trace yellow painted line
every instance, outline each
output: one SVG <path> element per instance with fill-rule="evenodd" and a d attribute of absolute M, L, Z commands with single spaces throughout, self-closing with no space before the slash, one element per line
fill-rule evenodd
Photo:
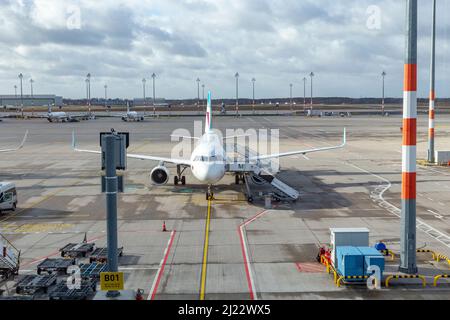
<path fill-rule="evenodd" d="M 206 222 L 205 231 L 205 238 L 204 242 L 203 259 L 202 266 L 201 279 L 200 296 L 200 300 L 204 300 L 205 296 L 206 277 L 207 267 L 208 248 L 209 240 L 210 219 L 211 211 L 211 200 L 208 200 L 208 206 Z"/>

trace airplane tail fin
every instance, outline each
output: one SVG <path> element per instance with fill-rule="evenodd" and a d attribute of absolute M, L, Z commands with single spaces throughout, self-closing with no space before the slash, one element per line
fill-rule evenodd
<path fill-rule="evenodd" d="M 205 124 L 205 133 L 211 131 L 212 129 L 212 110 L 211 97 L 211 93 L 212 92 L 208 91 L 208 96 L 206 113 Z"/>
<path fill-rule="evenodd" d="M 127 113 L 131 112 L 130 111 L 130 105 L 128 100 L 127 102 Z"/>

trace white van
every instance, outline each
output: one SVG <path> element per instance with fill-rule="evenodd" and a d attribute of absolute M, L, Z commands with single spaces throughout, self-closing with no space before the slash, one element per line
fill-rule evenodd
<path fill-rule="evenodd" d="M 14 211 L 16 209 L 17 205 L 17 193 L 16 188 L 14 183 L 6 182 L 0 182 L 0 213 L 6 210 L 10 210 Z"/>

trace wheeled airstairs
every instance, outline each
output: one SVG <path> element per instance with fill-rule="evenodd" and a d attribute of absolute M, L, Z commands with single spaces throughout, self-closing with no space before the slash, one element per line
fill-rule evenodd
<path fill-rule="evenodd" d="M 249 158 L 257 155 L 257 153 L 249 148 L 238 144 L 234 144 L 234 155 L 229 159 L 234 159 L 235 161 L 227 165 L 226 172 L 233 172 L 238 175 L 243 176 L 241 180 L 245 182 L 249 203 L 253 200 L 247 177 L 248 178 L 252 178 L 253 181 L 257 180 L 261 184 L 267 183 L 271 185 L 272 189 L 272 195 L 275 200 L 282 201 L 296 201 L 299 197 L 299 192 L 277 178 L 274 175 L 269 169 L 271 164 L 270 161 L 264 161 L 256 163 L 250 163 Z M 240 158 L 241 160 L 235 160 Z"/>
<path fill-rule="evenodd" d="M 277 178 L 265 171 L 255 164 L 235 162 L 227 165 L 227 172 L 232 172 L 244 175 L 244 180 L 246 185 L 248 198 L 251 199 L 251 193 L 246 176 L 252 177 L 252 176 L 263 183 L 268 183 L 272 186 L 273 192 L 273 196 L 276 200 L 285 201 L 296 201 L 299 197 L 299 192 Z"/>
<path fill-rule="evenodd" d="M 7 239 L 0 235 L 0 275 L 2 280 L 7 279 L 14 275 L 18 275 L 20 256 L 20 251 L 11 244 Z"/>

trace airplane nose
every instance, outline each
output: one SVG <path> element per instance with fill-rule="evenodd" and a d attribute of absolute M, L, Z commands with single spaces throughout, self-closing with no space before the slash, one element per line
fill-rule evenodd
<path fill-rule="evenodd" d="M 201 164 L 203 165 L 196 165 L 195 169 L 194 174 L 198 180 L 208 183 L 215 183 L 219 181 L 223 176 L 224 172 L 224 170 L 220 165 L 214 164 L 210 165 L 206 164 Z"/>

